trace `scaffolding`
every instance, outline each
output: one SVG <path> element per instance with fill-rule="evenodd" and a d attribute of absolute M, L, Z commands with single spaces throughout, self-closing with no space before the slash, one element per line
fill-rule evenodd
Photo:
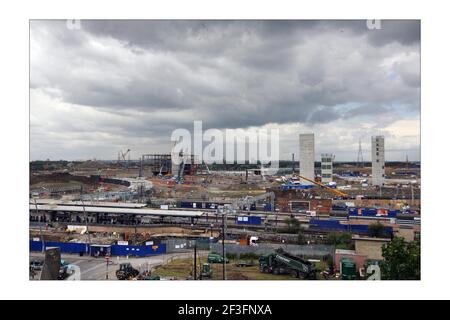
<path fill-rule="evenodd" d="M 141 158 L 141 170 L 144 166 L 149 168 L 154 175 L 162 174 L 164 175 L 172 172 L 172 168 L 171 155 L 169 154 L 144 154 Z"/>
<path fill-rule="evenodd" d="M 171 174 L 175 175 L 178 174 L 178 170 L 172 166 L 172 158 L 171 154 L 144 154 L 141 158 L 141 167 L 140 172 L 143 172 L 143 168 L 145 167 L 149 168 L 154 175 L 162 175 Z M 195 174 L 198 168 L 195 159 L 196 159 L 194 155 L 184 155 L 183 157 L 187 161 L 183 161 L 184 165 L 184 174 L 190 175 Z"/>

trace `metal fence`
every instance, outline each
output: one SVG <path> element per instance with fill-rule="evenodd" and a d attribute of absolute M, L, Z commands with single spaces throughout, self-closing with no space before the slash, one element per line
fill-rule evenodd
<path fill-rule="evenodd" d="M 209 239 L 187 239 L 172 238 L 161 241 L 161 243 L 165 244 L 166 248 L 166 252 L 169 253 L 183 252 L 194 249 L 195 244 L 197 245 L 197 249 L 200 250 L 210 250 L 210 243 Z"/>
<path fill-rule="evenodd" d="M 272 252 L 280 247 L 284 250 L 294 255 L 300 256 L 306 258 L 312 258 L 323 259 L 329 255 L 334 256 L 334 246 L 330 245 L 304 245 L 282 244 L 260 244 L 257 246 L 244 246 L 237 244 L 225 244 L 226 253 L 232 254 L 236 254 L 238 259 L 241 254 L 245 254 L 252 253 L 258 255 L 266 254 L 267 253 Z M 221 253 L 222 251 L 222 243 L 213 243 L 210 247 L 210 251 Z"/>

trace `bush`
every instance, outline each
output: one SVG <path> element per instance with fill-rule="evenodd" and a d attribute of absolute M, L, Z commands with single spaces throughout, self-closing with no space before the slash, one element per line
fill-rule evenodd
<path fill-rule="evenodd" d="M 284 223 L 287 225 L 286 228 L 279 229 L 279 233 L 283 233 L 296 234 L 301 230 L 300 222 L 296 219 L 294 218 L 288 218 L 284 220 Z"/>
<path fill-rule="evenodd" d="M 259 259 L 259 255 L 255 253 L 251 252 L 247 253 L 244 253 L 240 254 L 240 259 L 247 260 L 257 260 Z"/>
<path fill-rule="evenodd" d="M 343 232 L 344 233 L 338 232 L 331 232 L 330 234 L 329 232 L 326 242 L 326 244 L 333 245 L 337 248 L 340 249 L 350 249 L 350 250 L 354 249 L 354 244 L 352 240 L 352 235 L 351 233 Z"/>
<path fill-rule="evenodd" d="M 303 245 L 307 243 L 307 242 L 304 235 L 300 230 L 298 233 L 297 243 L 300 245 Z"/>
<path fill-rule="evenodd" d="M 236 258 L 236 254 L 234 253 L 226 253 L 226 257 L 230 260 L 235 260 Z"/>

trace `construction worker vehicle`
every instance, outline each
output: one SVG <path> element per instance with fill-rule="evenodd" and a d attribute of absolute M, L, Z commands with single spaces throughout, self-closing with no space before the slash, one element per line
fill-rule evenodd
<path fill-rule="evenodd" d="M 118 280 L 126 280 L 128 279 L 137 277 L 139 275 L 139 271 L 136 269 L 134 269 L 130 263 L 123 263 L 119 265 L 119 270 L 116 271 L 116 276 Z"/>
<path fill-rule="evenodd" d="M 208 263 L 222 263 L 224 262 L 224 258 L 220 255 L 215 253 L 212 253 L 208 254 Z M 226 257 L 225 259 L 225 263 L 229 263 L 229 261 Z"/>
<path fill-rule="evenodd" d="M 302 277 L 306 279 L 314 279 L 316 275 L 316 271 L 314 265 L 310 262 L 306 260 L 288 253 L 281 248 L 274 252 L 266 254 L 260 257 L 259 261 L 260 265 L 260 271 L 265 273 L 282 274 L 290 274 L 295 277 L 299 278 Z"/>
<path fill-rule="evenodd" d="M 203 263 L 202 266 L 201 270 L 200 277 L 201 280 L 206 279 L 211 279 L 212 277 L 212 269 L 210 264 L 208 263 Z"/>

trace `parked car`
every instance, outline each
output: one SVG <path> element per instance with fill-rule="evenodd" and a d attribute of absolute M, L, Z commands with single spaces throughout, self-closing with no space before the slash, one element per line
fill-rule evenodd
<path fill-rule="evenodd" d="M 30 268 L 32 268 L 32 269 L 37 271 L 42 270 L 43 265 L 43 261 L 39 260 L 34 260 L 30 261 Z"/>

